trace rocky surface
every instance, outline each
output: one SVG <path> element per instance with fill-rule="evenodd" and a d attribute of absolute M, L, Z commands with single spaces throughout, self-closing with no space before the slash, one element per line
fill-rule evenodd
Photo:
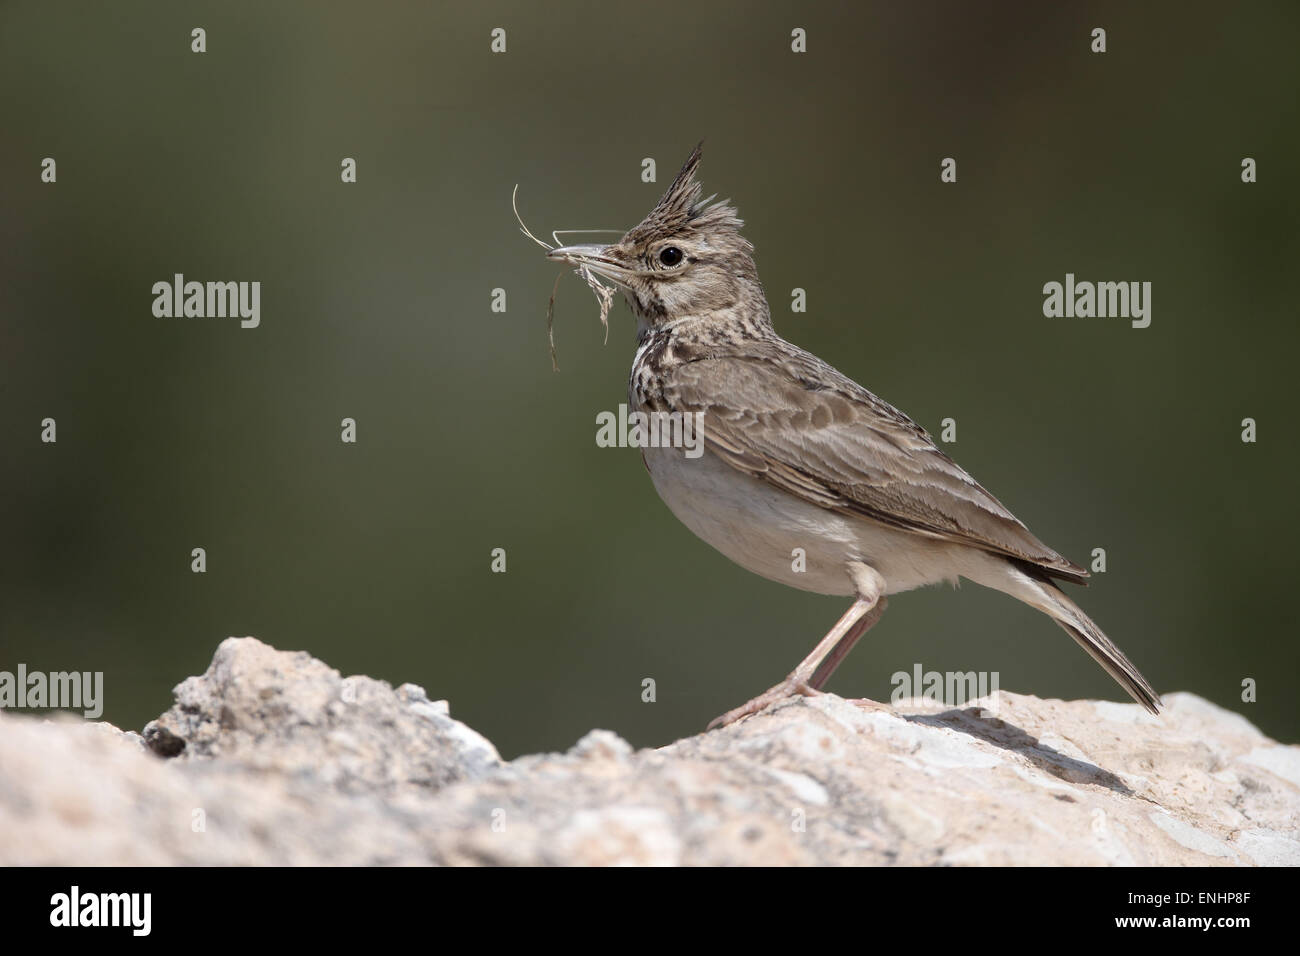
<path fill-rule="evenodd" d="M 103 724 L 0 715 L 0 864 L 851 864 L 1300 865 L 1300 747 L 1279 745 L 1239 716 L 1190 694 L 1168 695 L 1166 714 L 1153 719 L 1135 705 L 1088 701 L 1064 702 L 1000 693 L 986 702 L 998 716 L 913 703 L 892 707 L 829 696 L 789 701 L 729 728 L 639 752 L 609 731 L 591 731 L 567 752 L 501 761 L 493 745 L 415 687 L 341 675 L 307 654 L 276 651 L 252 638 L 223 641 L 207 673 L 178 685 L 175 706 L 137 736 Z"/>

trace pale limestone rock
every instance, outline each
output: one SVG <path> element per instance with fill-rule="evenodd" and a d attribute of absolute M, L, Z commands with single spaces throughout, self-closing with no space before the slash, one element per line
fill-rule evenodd
<path fill-rule="evenodd" d="M 207 672 L 176 687 L 176 705 L 137 736 L 102 724 L 0 715 L 0 864 L 592 864 L 1299 865 L 1300 861 L 1300 748 L 1271 742 L 1244 718 L 1187 693 L 1166 696 L 1167 712 L 1155 719 L 1133 704 L 1049 701 L 1003 693 L 959 711 L 917 700 L 890 706 L 829 696 L 788 701 L 731 727 L 638 752 L 610 730 L 592 730 L 567 752 L 501 761 L 493 745 L 416 687 L 341 675 L 307 654 L 279 652 L 251 638 L 223 641 Z"/>

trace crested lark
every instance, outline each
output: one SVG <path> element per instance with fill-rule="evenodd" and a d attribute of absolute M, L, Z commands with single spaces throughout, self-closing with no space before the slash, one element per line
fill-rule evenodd
<path fill-rule="evenodd" d="M 723 726 L 792 694 L 816 694 L 859 638 L 881 617 L 888 595 L 962 577 L 1010 595 L 1050 616 L 1138 702 L 1155 714 L 1160 699 L 1134 665 L 1056 585 L 1053 578 L 1082 584 L 1087 572 L 1039 541 L 1017 518 L 948 457 L 919 425 L 820 359 L 778 337 L 736 210 L 725 202 L 710 205 L 695 177 L 702 149 L 698 145 L 664 195 L 643 221 L 612 245 L 578 245 L 552 249 L 549 258 L 586 268 L 617 284 L 638 319 L 638 344 L 629 384 L 629 407 L 645 413 L 701 413 L 705 454 L 689 459 L 680 448 L 642 448 L 645 463 L 660 497 L 690 530 L 744 568 L 787 585 L 821 594 L 854 596 L 854 602 L 819 644 L 784 681 L 709 725 Z M 805 549 L 806 570 L 794 571 L 793 549 Z"/>

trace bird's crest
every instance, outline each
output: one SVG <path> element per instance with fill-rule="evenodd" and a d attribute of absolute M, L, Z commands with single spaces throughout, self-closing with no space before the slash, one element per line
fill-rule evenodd
<path fill-rule="evenodd" d="M 713 203 L 714 194 L 702 199 L 703 189 L 696 176 L 702 154 L 703 140 L 694 149 L 683 165 L 672 183 L 648 215 L 626 235 L 625 241 L 639 243 L 661 236 L 674 236 L 727 231 L 739 237 L 739 230 L 743 223 L 734 207 L 727 200 Z"/>

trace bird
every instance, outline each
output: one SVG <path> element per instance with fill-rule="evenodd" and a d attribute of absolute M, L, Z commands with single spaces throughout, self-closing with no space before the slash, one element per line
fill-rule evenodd
<path fill-rule="evenodd" d="M 734 723 L 792 696 L 816 696 L 853 646 L 881 618 L 890 595 L 963 578 L 1011 596 L 1053 618 L 1135 701 L 1156 715 L 1161 699 L 1137 668 L 1057 583 L 1084 584 L 1089 572 L 1049 547 L 944 452 L 920 425 L 835 368 L 777 334 L 738 210 L 727 200 L 705 197 L 697 175 L 704 142 L 699 143 L 649 214 L 614 243 L 555 246 L 547 257 L 596 275 L 617 287 L 637 320 L 637 347 L 628 384 L 629 411 L 697 416 L 704 452 L 691 457 L 675 446 L 641 447 L 644 464 L 662 501 L 690 531 L 737 564 L 765 578 L 806 591 L 854 599 L 844 614 L 784 680 L 710 723 L 710 729 Z"/>

